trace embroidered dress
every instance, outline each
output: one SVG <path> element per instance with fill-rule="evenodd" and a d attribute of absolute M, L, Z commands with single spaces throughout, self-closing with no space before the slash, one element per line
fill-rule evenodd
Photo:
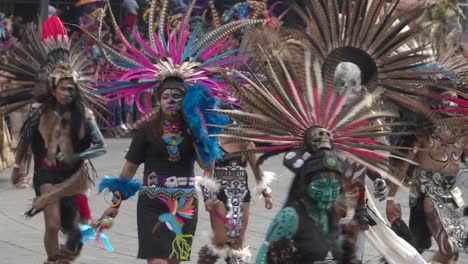
<path fill-rule="evenodd" d="M 247 161 L 242 159 L 241 155 L 229 154 L 225 150 L 223 160 L 216 162 L 214 177 L 217 182 L 220 186 L 220 189 L 217 195 L 217 199 L 223 203 L 227 209 L 226 222 L 226 229 L 229 242 L 235 242 L 241 233 L 243 226 L 243 203 L 249 203 L 251 199 L 250 191 L 248 185 L 247 170 L 246 172 Z"/>
<path fill-rule="evenodd" d="M 194 170 L 195 152 L 190 138 L 186 135 L 182 135 L 182 142 L 178 145 L 180 158 L 176 160 L 172 159 L 167 147 L 168 145 L 162 137 L 158 137 L 154 130 L 155 122 L 151 122 L 142 127 L 133 138 L 129 151 L 126 156 L 127 160 L 138 165 L 144 162 L 143 186 L 139 193 L 137 208 L 137 216 L 139 247 L 138 258 L 146 259 L 151 258 L 176 259 L 186 261 L 190 259 L 191 246 L 197 223 L 197 215 L 198 201 L 194 181 Z"/>

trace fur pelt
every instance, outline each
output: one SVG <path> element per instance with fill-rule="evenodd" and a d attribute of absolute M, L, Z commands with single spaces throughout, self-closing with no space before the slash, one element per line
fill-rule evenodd
<path fill-rule="evenodd" d="M 70 112 L 64 113 L 60 119 L 58 112 L 52 109 L 48 109 L 41 115 L 39 123 L 39 131 L 44 141 L 47 152 L 46 160 L 49 165 L 55 165 L 56 156 L 59 154 L 58 150 L 66 157 L 71 156 L 74 152 L 73 145 L 71 139 L 71 116 Z M 94 117 L 91 109 L 85 108 L 85 121 L 79 131 L 79 140 L 85 137 L 85 122 Z M 61 122 L 61 118 L 64 119 L 65 122 Z"/>

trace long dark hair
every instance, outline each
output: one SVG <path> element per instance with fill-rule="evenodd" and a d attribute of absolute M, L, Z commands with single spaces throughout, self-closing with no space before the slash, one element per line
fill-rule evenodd
<path fill-rule="evenodd" d="M 80 133 L 81 129 L 85 122 L 86 117 L 85 114 L 85 108 L 83 102 L 82 96 L 75 82 L 73 82 L 74 90 L 75 95 L 72 102 L 68 106 L 69 111 L 70 109 L 71 114 L 71 118 L 70 123 L 71 129 L 70 134 L 74 151 L 80 151 L 82 147 L 80 143 Z M 57 102 L 55 96 L 49 96 L 46 108 L 49 107 L 53 109 L 57 106 Z M 63 80 L 74 80 L 71 78 L 63 78 L 58 81 L 57 85 L 53 85 L 52 89 L 55 91 L 59 82 Z"/>

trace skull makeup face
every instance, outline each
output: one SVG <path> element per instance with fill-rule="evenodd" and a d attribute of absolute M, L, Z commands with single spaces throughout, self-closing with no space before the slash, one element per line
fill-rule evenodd
<path fill-rule="evenodd" d="M 167 118 L 173 118 L 179 116 L 181 113 L 182 108 L 183 104 L 183 100 L 184 96 L 180 89 L 174 89 L 168 88 L 162 92 L 160 100 L 161 109 L 163 113 L 163 115 Z"/>
<path fill-rule="evenodd" d="M 451 108 L 457 107 L 458 105 L 457 103 L 446 100 L 442 100 L 442 106 L 441 104 L 442 109 Z M 440 95 L 444 98 L 447 98 L 452 99 L 457 98 L 457 94 L 456 93 L 451 91 L 446 91 L 448 92 L 444 92 Z"/>
<path fill-rule="evenodd" d="M 353 63 L 349 62 L 341 62 L 336 68 L 334 76 L 334 85 L 337 90 L 342 91 L 349 90 L 350 98 L 347 102 L 349 104 L 353 103 L 361 97 L 364 89 L 361 84 L 361 71 L 357 65 Z"/>
<path fill-rule="evenodd" d="M 305 144 L 311 152 L 317 151 L 321 149 L 332 149 L 333 143 L 333 139 L 330 131 L 324 128 L 320 127 L 311 127 L 307 132 L 305 138 Z"/>

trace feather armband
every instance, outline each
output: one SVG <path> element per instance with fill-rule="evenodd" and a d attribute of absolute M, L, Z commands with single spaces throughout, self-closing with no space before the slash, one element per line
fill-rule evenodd
<path fill-rule="evenodd" d="M 211 134 L 216 134 L 222 131 L 217 127 L 208 125 L 225 125 L 229 122 L 228 118 L 220 114 L 209 112 L 209 111 L 217 108 L 218 102 L 210 93 L 205 85 L 194 85 L 188 88 L 184 101 L 184 115 L 194 139 L 199 153 L 203 162 L 207 165 L 222 157 L 222 152 L 219 146 L 218 138 L 208 136 Z"/>
<path fill-rule="evenodd" d="M 257 186 L 255 187 L 255 191 L 258 195 L 262 195 L 264 197 L 271 197 L 272 189 L 271 191 L 270 185 L 276 178 L 276 174 L 272 172 L 266 171 L 263 173 L 263 177 L 261 181 L 257 181 Z"/>
<path fill-rule="evenodd" d="M 215 195 L 219 192 L 219 186 L 217 182 L 211 178 L 205 177 L 196 177 L 196 181 L 198 186 L 199 186 L 202 193 L 203 199 L 205 201 L 208 199 L 213 199 Z"/>
<path fill-rule="evenodd" d="M 125 178 L 107 177 L 100 182 L 98 189 L 98 195 L 105 190 L 107 190 L 113 194 L 112 202 L 111 207 L 118 208 L 123 200 L 126 200 L 134 195 L 139 191 L 141 187 L 141 183 L 136 180 L 129 180 Z"/>

